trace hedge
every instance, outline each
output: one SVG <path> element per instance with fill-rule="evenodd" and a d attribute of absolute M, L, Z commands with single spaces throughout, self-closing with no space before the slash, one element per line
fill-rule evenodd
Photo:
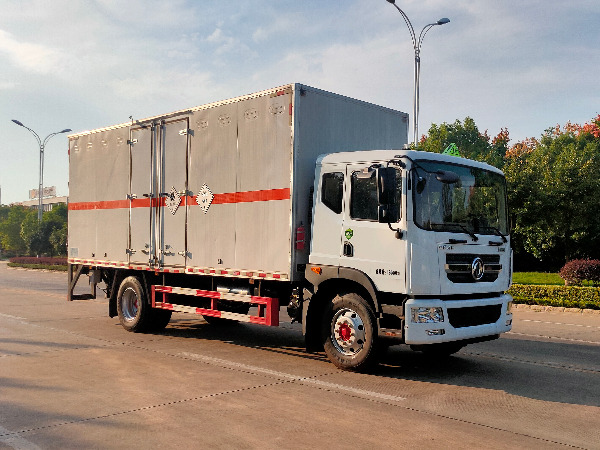
<path fill-rule="evenodd" d="M 37 265 L 67 265 L 67 258 L 61 257 L 13 257 L 9 259 L 10 263 L 20 264 Z"/>
<path fill-rule="evenodd" d="M 68 265 L 60 265 L 54 264 L 50 265 L 38 264 L 31 264 L 15 263 L 9 262 L 8 265 L 10 267 L 17 268 L 34 269 L 39 270 L 64 271 L 66 272 L 68 269 Z"/>
<path fill-rule="evenodd" d="M 534 305 L 539 305 L 585 309 L 600 309 L 600 288 L 592 287 L 564 286 L 538 285 L 527 285 L 513 284 L 507 292 L 512 295 L 514 303 L 522 303 Z"/>

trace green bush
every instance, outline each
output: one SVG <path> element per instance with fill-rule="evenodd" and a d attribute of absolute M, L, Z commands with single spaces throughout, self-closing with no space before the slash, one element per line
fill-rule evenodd
<path fill-rule="evenodd" d="M 65 265 L 55 265 L 33 264 L 29 264 L 15 263 L 9 262 L 7 265 L 10 267 L 18 268 L 35 269 L 41 269 L 55 271 L 67 271 L 69 266 Z"/>
<path fill-rule="evenodd" d="M 508 292 L 512 296 L 515 303 L 534 304 L 540 305 L 562 307 L 586 309 L 600 309 L 600 288 L 590 287 L 564 286 L 536 285 L 527 285 L 513 284 Z"/>

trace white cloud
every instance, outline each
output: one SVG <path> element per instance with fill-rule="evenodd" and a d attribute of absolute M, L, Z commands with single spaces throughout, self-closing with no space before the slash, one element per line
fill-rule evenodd
<path fill-rule="evenodd" d="M 0 29 L 0 53 L 5 54 L 12 63 L 21 69 L 30 72 L 44 74 L 61 72 L 63 67 L 62 62 L 66 59 L 66 54 L 60 50 L 39 44 L 27 42 L 14 37 L 12 34 Z"/>

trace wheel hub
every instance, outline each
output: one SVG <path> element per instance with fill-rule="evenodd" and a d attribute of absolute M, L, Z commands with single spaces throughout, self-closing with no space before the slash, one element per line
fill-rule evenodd
<path fill-rule="evenodd" d="M 123 317 L 128 321 L 133 321 L 137 315 L 139 306 L 138 303 L 138 297 L 134 289 L 128 287 L 123 294 L 122 301 L 122 309 Z"/>
<path fill-rule="evenodd" d="M 343 308 L 334 315 L 332 322 L 332 341 L 337 350 L 343 354 L 349 356 L 356 354 L 363 348 L 365 341 L 365 330 L 363 321 L 359 315 L 354 311 L 347 308 Z"/>

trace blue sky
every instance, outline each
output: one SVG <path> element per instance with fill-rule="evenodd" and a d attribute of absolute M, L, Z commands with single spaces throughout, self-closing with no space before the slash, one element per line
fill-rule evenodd
<path fill-rule="evenodd" d="M 39 150 L 33 136 L 10 121 L 16 118 L 43 136 L 68 127 L 78 132 L 124 122 L 130 117 L 143 118 L 295 82 L 302 83 L 412 113 L 414 55 L 408 30 L 397 10 L 385 0 L 204 0 L 200 1 L 112 0 L 2 0 L 0 23 L 0 181 L 3 204 L 24 200 L 38 183 Z M 423 41 L 421 67 L 420 132 L 425 134 L 430 125 L 472 117 L 481 130 L 495 136 L 503 127 L 508 128 L 513 143 L 527 137 L 539 137 L 545 129 L 568 121 L 584 123 L 600 113 L 600 9 L 596 0 L 557 1 L 553 0 L 396 0 L 418 30 L 442 17 L 450 17 L 451 23 L 431 30 Z M 61 134 L 51 139 L 46 149 L 44 184 L 57 186 L 59 196 L 68 194 L 67 138 Z"/>

